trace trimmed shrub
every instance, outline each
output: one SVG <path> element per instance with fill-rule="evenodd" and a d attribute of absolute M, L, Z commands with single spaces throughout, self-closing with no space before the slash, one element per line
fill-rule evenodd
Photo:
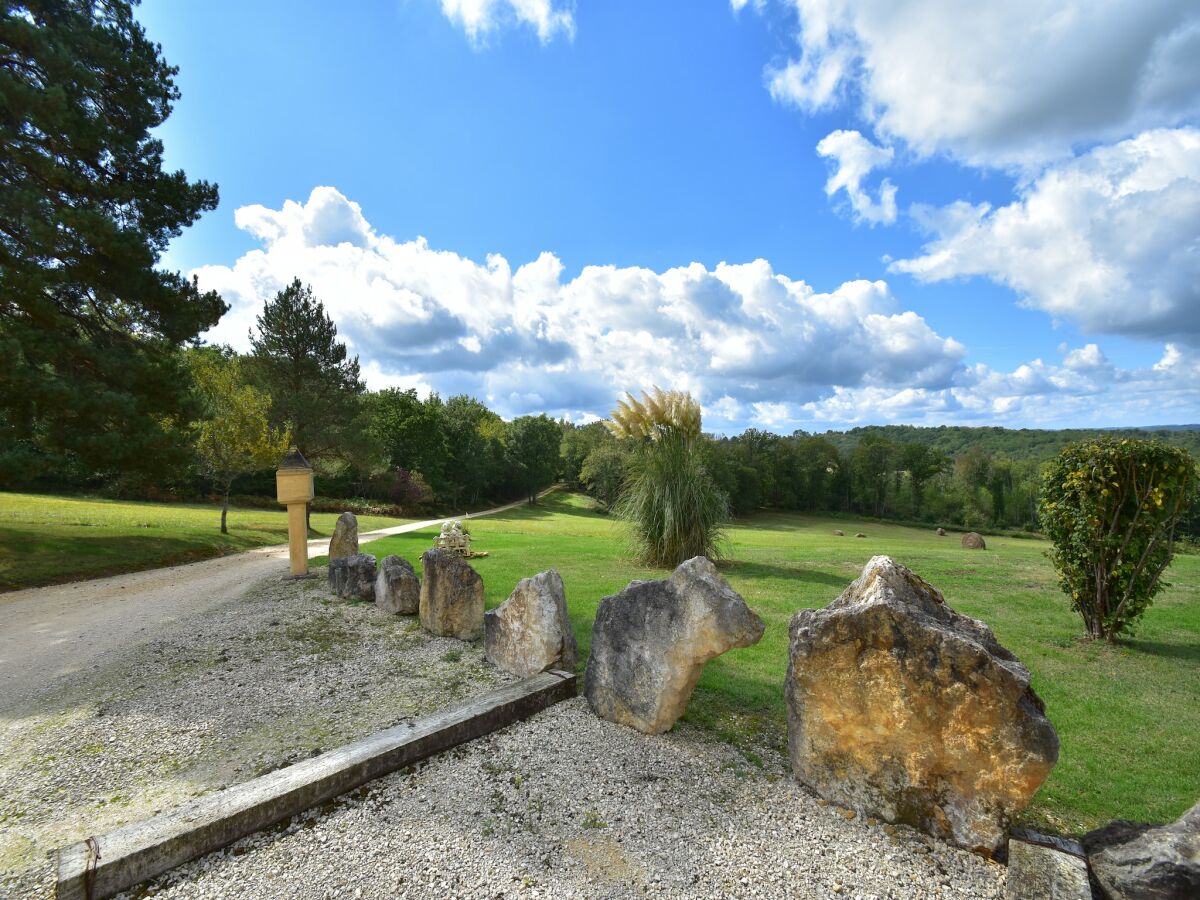
<path fill-rule="evenodd" d="M 1174 555 L 1177 524 L 1197 490 L 1197 466 L 1185 450 L 1151 440 L 1101 439 L 1070 444 L 1044 469 L 1039 514 L 1043 529 L 1054 545 L 1048 554 L 1060 576 L 1060 583 L 1083 618 L 1089 637 L 1111 640 L 1131 631 L 1159 591 L 1167 584 L 1160 578 Z"/>

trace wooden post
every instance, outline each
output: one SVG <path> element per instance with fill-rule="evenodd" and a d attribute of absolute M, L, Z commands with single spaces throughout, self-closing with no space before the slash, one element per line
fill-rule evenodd
<path fill-rule="evenodd" d="M 307 532 L 307 503 L 292 503 L 287 505 L 288 519 L 288 524 L 290 573 L 293 577 L 308 574 Z"/>
<path fill-rule="evenodd" d="M 307 532 L 307 505 L 314 498 L 313 479 L 313 469 L 294 446 L 284 458 L 277 471 L 277 500 L 288 507 L 288 524 L 290 573 L 292 577 L 302 577 L 308 575 Z"/>

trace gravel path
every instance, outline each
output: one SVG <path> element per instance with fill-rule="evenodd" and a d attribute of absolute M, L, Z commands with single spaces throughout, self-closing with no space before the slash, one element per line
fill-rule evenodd
<path fill-rule="evenodd" d="M 172 634 L 186 627 L 187 619 L 205 613 L 210 607 L 243 596 L 249 586 L 268 576 L 287 574 L 287 545 L 277 545 L 201 562 L 79 582 L 0 594 L 0 716 L 44 694 L 48 682 L 57 677 L 86 672 L 136 643 Z M 360 543 L 441 524 L 445 519 L 433 519 L 362 533 Z M 477 513 L 465 514 L 466 519 L 494 515 L 525 504 L 519 501 Z M 327 553 L 329 537 L 308 541 L 309 557 Z"/>
<path fill-rule="evenodd" d="M 53 889 L 47 851 L 222 787 L 239 782 L 414 717 L 424 715 L 511 679 L 485 662 L 481 645 L 433 637 L 421 630 L 414 617 L 395 617 L 366 604 L 333 600 L 323 579 L 283 582 L 269 577 L 237 598 L 206 607 L 205 613 L 176 624 L 174 632 L 107 655 L 103 665 L 56 679 L 29 706 L 6 710 L 0 718 L 0 898 L 50 897 Z"/>
<path fill-rule="evenodd" d="M 999 898 L 1005 894 L 1005 868 L 905 829 L 863 821 L 811 797 L 790 777 L 779 755 L 747 756 L 685 724 L 665 736 L 649 737 L 593 717 L 581 697 L 403 773 L 380 779 L 352 796 L 179 868 L 149 886 L 155 898 L 617 898 L 650 896 L 676 898 Z"/>

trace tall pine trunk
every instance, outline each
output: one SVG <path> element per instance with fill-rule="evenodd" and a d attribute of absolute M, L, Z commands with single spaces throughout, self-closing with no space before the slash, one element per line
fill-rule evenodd
<path fill-rule="evenodd" d="M 220 533 L 224 534 L 228 534 L 227 523 L 227 512 L 228 512 L 231 483 L 227 482 L 224 488 L 221 515 Z"/>

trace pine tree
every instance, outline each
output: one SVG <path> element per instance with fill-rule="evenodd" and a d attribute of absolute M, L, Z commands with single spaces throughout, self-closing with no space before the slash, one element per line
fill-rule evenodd
<path fill-rule="evenodd" d="M 250 333 L 254 379 L 273 397 L 272 419 L 275 424 L 290 427 L 293 442 L 309 461 L 341 457 L 351 442 L 349 430 L 359 426 L 357 402 L 364 389 L 357 356 L 349 358 L 345 344 L 337 340 L 337 328 L 311 290 L 297 279 L 267 302 L 257 320 L 258 334 Z"/>
<path fill-rule="evenodd" d="M 148 41 L 127 0 L 5 2 L 0 17 L 0 359 L 0 479 L 31 475 L 71 459 L 98 470 L 152 471 L 187 453 L 183 428 L 193 401 L 180 347 L 214 325 L 227 307 L 214 292 L 202 293 L 180 275 L 155 268 L 169 241 L 218 202 L 217 186 L 162 170 L 162 143 L 151 134 L 168 116 L 179 93 L 158 45 Z"/>

